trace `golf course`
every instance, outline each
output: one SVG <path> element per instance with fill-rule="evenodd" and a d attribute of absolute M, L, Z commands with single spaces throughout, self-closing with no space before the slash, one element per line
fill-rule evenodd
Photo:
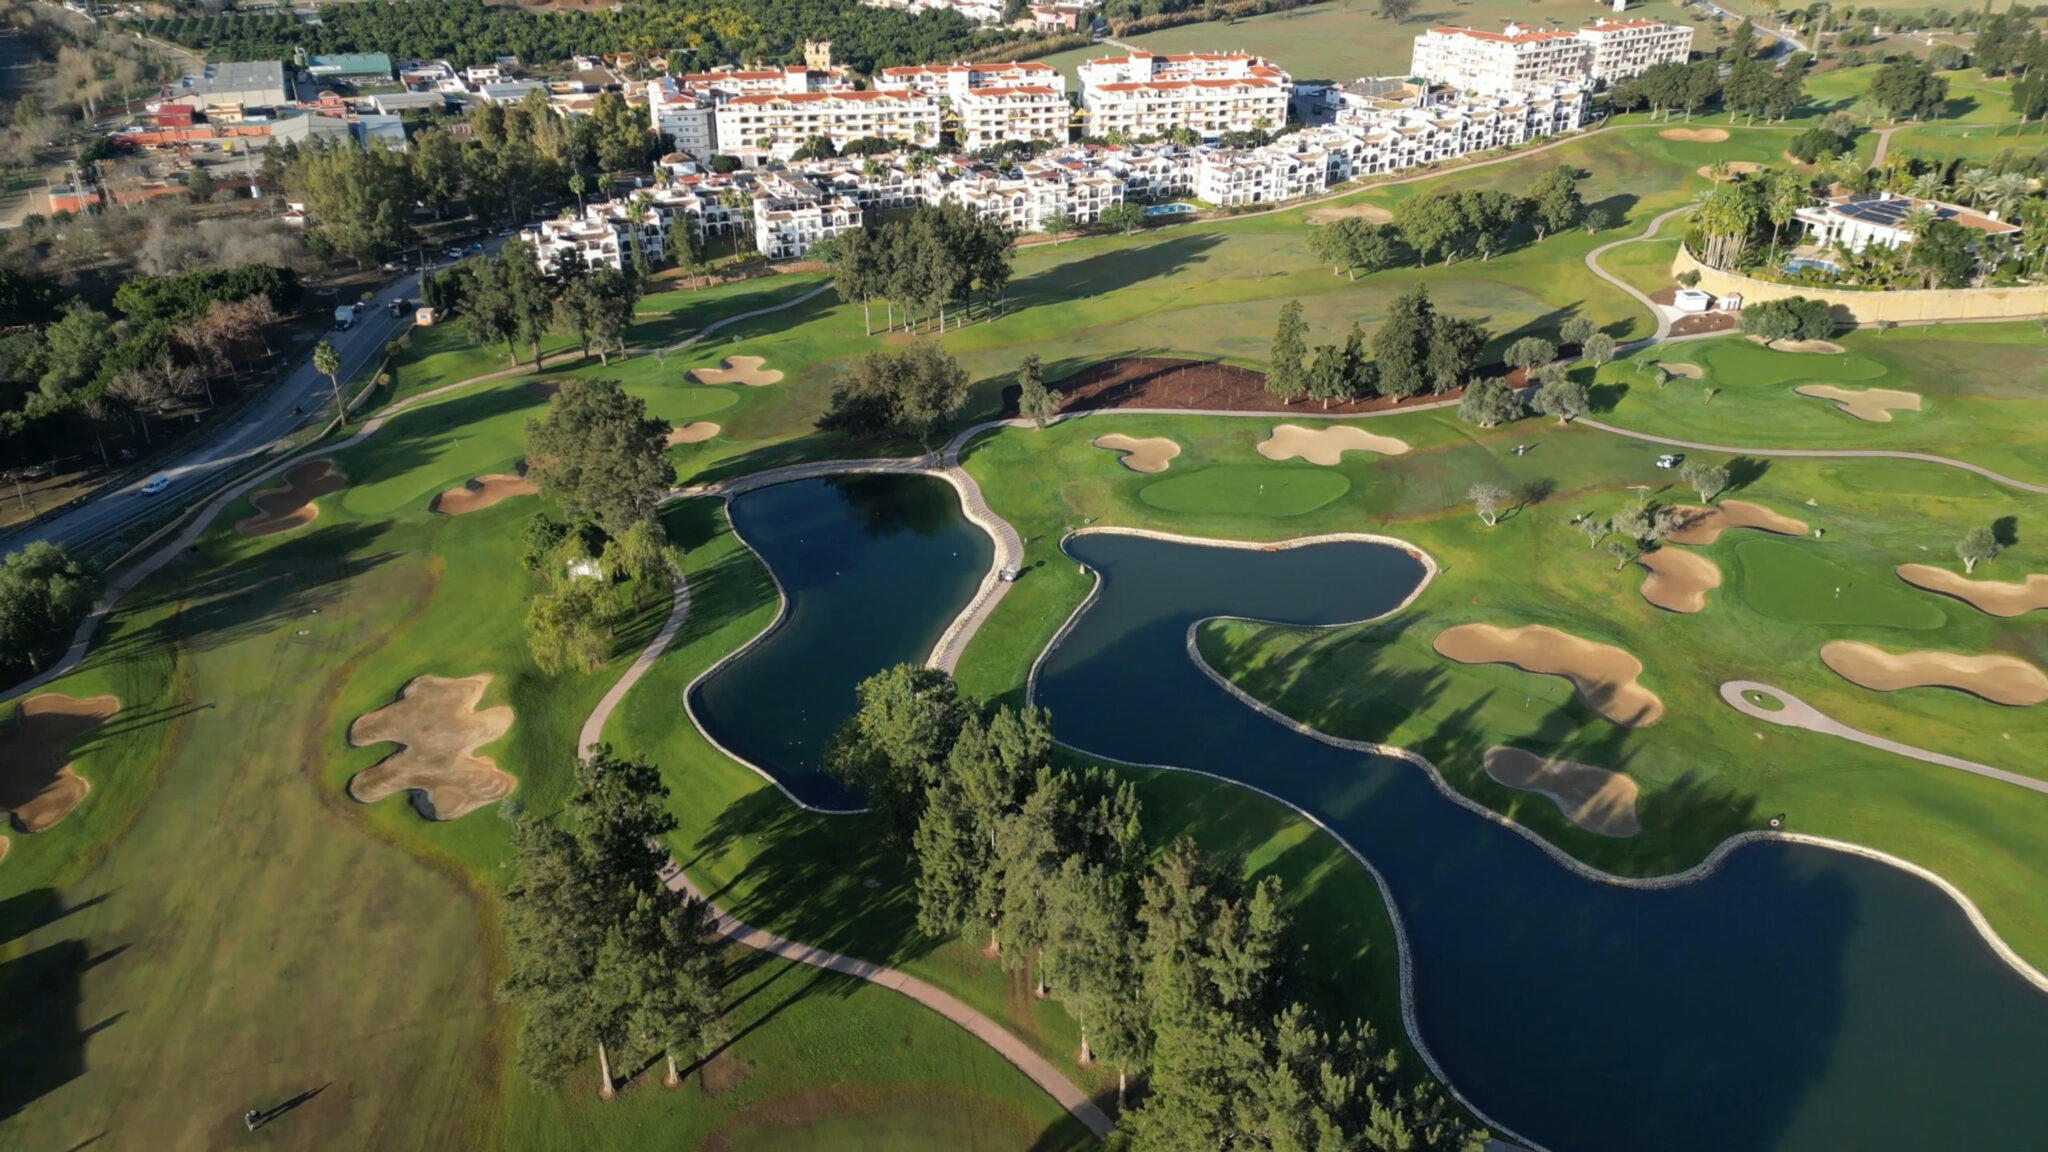
<path fill-rule="evenodd" d="M 1620 342 L 1652 336 L 1657 320 L 1609 275 L 1646 292 L 1668 286 L 1680 226 L 1587 260 L 1712 187 L 1711 160 L 1783 166 L 1788 126 L 1726 125 L 1723 143 L 1678 141 L 1633 116 L 1539 151 L 1352 191 L 1316 207 L 1395 206 L 1441 188 L 1519 189 L 1568 164 L 1596 221 L 1478 258 L 1341 276 L 1311 255 L 1306 207 L 1020 246 L 1006 293 L 931 341 L 957 360 L 973 390 L 936 442 L 817 430 L 859 358 L 912 345 L 810 271 L 697 287 L 658 281 L 638 303 L 627 356 L 604 365 L 559 337 L 536 368 L 447 325 L 414 329 L 350 426 L 252 470 L 102 622 L 82 662 L 19 699 L 0 764 L 37 784 L 69 774 L 60 805 L 14 818 L 0 862 L 0 988 L 34 1001 L 0 1030 L 0 1149 L 135 1147 L 1090 1149 L 1102 1142 L 994 1047 L 887 986 L 729 944 L 719 1045 L 668 1088 L 656 1064 L 545 1085 L 520 1071 L 502 915 L 517 814 L 559 812 L 574 791 L 582 728 L 658 769 L 675 824 L 661 845 L 696 889 L 746 924 L 927 982 L 999 1027 L 1108 1110 L 1119 1096 L 1116 1069 L 1084 1059 L 1080 1023 L 975 943 L 921 931 L 916 876 L 820 758 L 868 674 L 924 658 L 990 571 L 991 538 L 930 475 L 809 476 L 725 497 L 722 483 L 799 464 L 955 456 L 992 511 L 1022 538 L 1021 563 L 953 669 L 963 698 L 1048 709 L 1060 765 L 1104 769 L 1135 793 L 1148 846 L 1189 839 L 1278 883 L 1314 1008 L 1372 1026 L 1408 1085 L 1439 1079 L 1474 1120 L 1541 1148 L 1809 1149 L 2024 1143 L 2048 1046 L 2048 791 L 1749 716 L 1723 699 L 1725 683 L 1768 684 L 1851 729 L 2047 784 L 2048 711 L 2031 688 L 2047 661 L 2048 495 L 1934 461 L 1826 452 L 1921 453 L 2048 487 L 2047 339 L 2033 322 L 1844 332 L 1837 352 L 1788 352 L 1729 334 L 1650 343 L 1572 371 L 1592 397 L 1588 417 L 1471 424 L 1441 395 L 1332 419 L 1308 399 L 1232 416 L 1109 406 L 1036 425 L 1014 417 L 1018 365 L 1035 355 L 1049 385 L 1125 357 L 1218 362 L 1262 373 L 1283 306 L 1298 300 L 1312 346 L 1377 328 L 1408 289 L 1487 329 L 1483 364 L 1580 316 Z M 543 586 L 521 538 L 554 501 L 529 480 L 527 427 L 575 380 L 613 380 L 667 424 L 677 488 L 659 509 L 686 601 L 668 579 L 633 578 L 595 667 L 542 670 L 520 625 Z M 1729 447 L 1685 457 L 1726 468 L 1726 484 L 1698 492 L 1645 436 Z M 1675 530 L 1618 552 L 1612 522 L 1633 510 Z M 1996 551 L 1965 574 L 1957 541 L 1983 527 Z M 1276 37 L 1337 3 L 1239 25 Z M 244 1111 L 294 1102 L 252 1139 Z M 1482 485 L 1508 497 L 1490 523 L 1471 498 Z"/>

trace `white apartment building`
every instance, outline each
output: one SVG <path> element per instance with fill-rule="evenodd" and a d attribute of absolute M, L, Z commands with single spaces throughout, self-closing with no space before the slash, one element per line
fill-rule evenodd
<path fill-rule="evenodd" d="M 757 250 L 768 259 L 801 259 L 817 241 L 862 226 L 864 216 L 861 207 L 848 197 L 832 195 L 800 176 L 784 172 L 761 173 L 753 204 L 754 237 Z"/>
<path fill-rule="evenodd" d="M 1266 60 L 1243 53 L 1160 55 L 1136 53 L 1126 57 L 1111 57 L 1088 61 L 1078 68 L 1088 135 L 1101 137 L 1119 133 L 1134 138 L 1159 136 L 1186 127 L 1209 139 L 1230 131 L 1285 130 L 1292 84 L 1290 76 Z"/>
<path fill-rule="evenodd" d="M 721 151 L 731 155 L 786 158 L 813 137 L 825 137 L 841 148 L 851 141 L 864 138 L 894 139 L 918 147 L 931 147 L 938 139 L 941 113 L 934 98 L 916 92 L 836 91 L 735 96 L 715 108 L 715 134 Z"/>
<path fill-rule="evenodd" d="M 1092 224 L 1098 222 L 1104 209 L 1125 200 L 1125 183 L 1117 174 L 1080 164 L 1035 162 L 1022 167 L 1016 175 L 1006 176 L 979 165 L 943 186 L 937 199 L 959 203 L 979 218 L 997 222 L 1014 232 L 1043 231 L 1053 215 L 1064 214 L 1073 224 Z"/>
<path fill-rule="evenodd" d="M 1578 129 L 1582 125 L 1588 98 L 1582 87 L 1558 85 L 1506 95 L 1467 93 L 1448 88 L 1395 81 L 1364 81 L 1336 90 L 1342 105 L 1333 127 L 1317 134 L 1335 160 L 1331 182 L 1436 163 Z M 1337 142 L 1347 136 L 1350 144 Z"/>
<path fill-rule="evenodd" d="M 902 66 L 882 69 L 874 78 L 875 89 L 886 91 L 915 90 L 938 98 L 955 100 L 971 90 L 986 88 L 1041 87 L 1065 93 L 1065 77 L 1056 68 L 1034 61 L 967 64 Z"/>
<path fill-rule="evenodd" d="M 1589 86 L 1600 80 L 1612 82 L 1634 76 L 1659 63 L 1682 63 L 1689 59 L 1693 27 L 1648 20 L 1617 21 L 1602 18 L 1578 30 L 1534 29 L 1511 23 L 1500 33 L 1450 27 L 1432 27 L 1415 38 L 1410 75 L 1474 92 L 1496 94 L 1562 84 Z"/>
<path fill-rule="evenodd" d="M 1596 81 L 1604 80 L 1610 83 L 1639 75 L 1653 66 L 1664 63 L 1684 63 L 1689 61 L 1694 30 L 1691 25 L 1667 23 L 1653 20 L 1617 20 L 1601 18 L 1579 29 L 1578 36 L 1591 46 L 1589 79 Z"/>
<path fill-rule="evenodd" d="M 1282 142 L 1255 149 L 1204 149 L 1197 152 L 1193 173 L 1193 195 L 1220 207 L 1230 207 L 1277 202 L 1320 193 L 1330 185 L 1330 162 L 1325 150 L 1297 134 Z"/>
<path fill-rule="evenodd" d="M 673 77 L 663 76 L 647 82 L 647 103 L 650 125 L 655 132 L 670 139 L 673 148 L 705 160 L 717 151 L 714 102 L 706 96 L 682 88 Z"/>
<path fill-rule="evenodd" d="M 1020 86 L 1016 87 L 970 89 L 953 101 L 950 115 L 957 148 L 975 152 L 1008 141 L 1067 141 L 1072 110 L 1064 94 L 1050 87 Z"/>

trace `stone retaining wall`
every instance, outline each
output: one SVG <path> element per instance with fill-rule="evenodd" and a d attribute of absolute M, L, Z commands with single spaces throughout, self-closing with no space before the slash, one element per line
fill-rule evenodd
<path fill-rule="evenodd" d="M 1839 326 L 1856 326 L 1889 323 L 1909 324 L 2026 319 L 2048 316 L 2048 286 L 2013 288 L 1861 291 L 1768 282 L 1706 267 L 1681 245 L 1672 268 L 1674 275 L 1695 270 L 1700 276 L 1698 287 L 1719 297 L 1739 293 L 1747 304 L 1798 296 L 1827 301 Z"/>

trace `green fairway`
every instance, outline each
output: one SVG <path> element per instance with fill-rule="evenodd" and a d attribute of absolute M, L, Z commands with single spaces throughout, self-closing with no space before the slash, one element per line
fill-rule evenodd
<path fill-rule="evenodd" d="M 1147 485 L 1139 494 L 1142 501 L 1164 511 L 1222 516 L 1291 517 L 1303 515 L 1342 497 L 1352 487 L 1348 478 L 1339 472 L 1229 466 L 1208 468 Z"/>
<path fill-rule="evenodd" d="M 1856 625 L 1918 630 L 1938 629 L 1947 623 L 1948 615 L 1927 596 L 1916 592 L 1885 575 L 1852 572 L 1824 556 L 1823 544 L 1754 538 L 1742 540 L 1735 548 L 1737 589 L 1746 602 L 1763 616 L 1793 623 L 1813 625 Z"/>

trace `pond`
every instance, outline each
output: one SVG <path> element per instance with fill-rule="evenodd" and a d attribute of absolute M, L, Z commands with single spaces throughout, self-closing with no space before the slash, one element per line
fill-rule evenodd
<path fill-rule="evenodd" d="M 1774 844 L 1741 848 L 1708 880 L 1658 892 L 1605 884 L 1569 870 L 1525 838 L 1448 800 L 1410 763 L 1332 749 L 1258 715 L 1205 677 L 1185 648 L 1189 626 L 1219 613 L 1292 624 L 1330 624 L 1375 616 L 1397 605 L 1424 575 L 1418 561 L 1393 546 L 1340 542 L 1266 553 L 1096 533 L 1070 539 L 1068 553 L 1103 576 L 1102 593 L 1041 665 L 1036 696 L 1063 742 L 1109 757 L 1200 770 L 1257 787 L 1316 816 L 1382 872 L 1409 934 L 1420 1034 L 1456 1086 L 1494 1118 L 1557 1152 L 1907 1149 L 2026 1146 L 2045 1115 L 2039 1086 L 2048 1066 L 2048 999 L 2000 961 L 1954 903 L 1930 884 L 1881 863 L 1819 848 Z M 788 700 L 804 700 L 806 731 L 827 733 L 851 708 L 853 682 L 892 661 L 917 658 L 972 592 L 956 527 L 931 527 L 920 563 L 879 581 L 871 565 L 913 541 L 869 530 L 878 515 L 817 482 L 762 490 L 734 501 L 734 520 L 792 593 L 792 616 L 756 653 L 775 650 L 781 671 L 760 692 L 721 694 L 709 680 L 695 703 L 732 749 L 809 790 L 817 771 L 770 717 L 788 717 Z M 887 478 L 868 491 L 875 504 L 894 492 L 908 518 L 931 516 L 932 482 Z M 941 490 L 950 524 L 959 525 L 957 502 Z M 725 673 L 746 673 L 752 652 Z"/>

